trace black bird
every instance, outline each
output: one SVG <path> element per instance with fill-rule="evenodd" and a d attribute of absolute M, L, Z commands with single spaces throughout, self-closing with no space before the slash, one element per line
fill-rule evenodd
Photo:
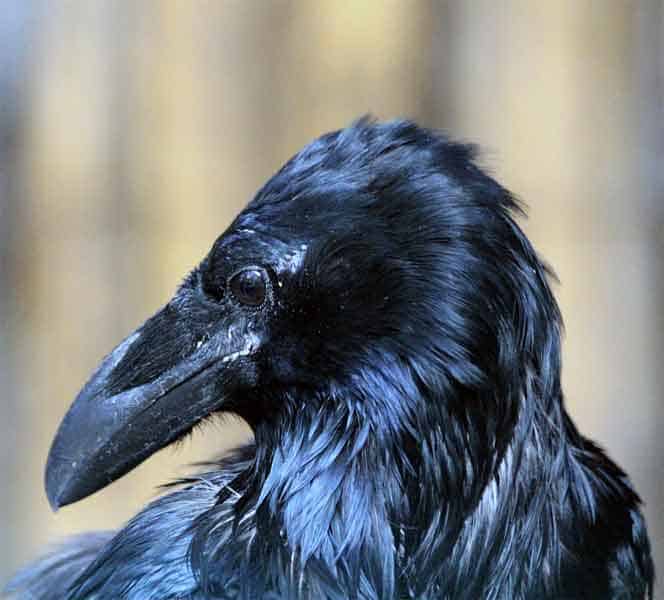
<path fill-rule="evenodd" d="M 160 448 L 182 437 L 208 416 L 231 411 L 247 420 L 256 440 L 154 501 L 117 533 L 79 537 L 19 574 L 9 586 L 20 597 L 34 600 L 355 599 L 641 599 L 652 595 L 653 567 L 640 501 L 624 473 L 593 443 L 580 434 L 565 411 L 560 381 L 560 314 L 548 282 L 549 272 L 513 219 L 521 211 L 512 196 L 477 166 L 474 149 L 408 121 L 377 123 L 365 118 L 349 127 L 320 137 L 297 154 L 263 187 L 179 288 L 172 300 L 106 357 L 64 418 L 51 448 L 46 470 L 46 490 L 53 509 L 80 500 L 116 480 Z"/>

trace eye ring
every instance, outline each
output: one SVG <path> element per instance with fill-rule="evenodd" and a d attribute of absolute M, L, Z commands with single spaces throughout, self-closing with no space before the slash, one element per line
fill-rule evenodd
<path fill-rule="evenodd" d="M 267 298 L 268 292 L 268 278 L 265 270 L 260 267 L 255 266 L 251 266 L 242 269 L 232 275 L 229 279 L 228 287 L 236 300 L 243 305 L 255 308 L 262 306 Z"/>

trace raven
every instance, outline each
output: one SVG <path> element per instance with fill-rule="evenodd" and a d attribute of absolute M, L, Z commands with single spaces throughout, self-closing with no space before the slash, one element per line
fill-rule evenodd
<path fill-rule="evenodd" d="M 516 199 L 478 166 L 475 148 L 405 120 L 383 123 L 367 118 L 316 139 L 285 164 L 248 204 L 167 304 L 105 358 L 61 422 L 47 461 L 45 487 L 53 509 L 84 498 L 122 476 L 159 449 L 179 439 L 212 415 L 230 411 L 247 420 L 255 440 L 155 500 L 118 532 L 77 537 L 17 575 L 7 589 L 22 598 L 41 600 L 131 600 L 272 599 L 315 600 L 640 599 L 652 596 L 654 570 L 639 499 L 622 470 L 576 429 L 564 407 L 560 378 L 561 317 L 549 284 L 550 272 L 514 220 L 522 211 Z"/>

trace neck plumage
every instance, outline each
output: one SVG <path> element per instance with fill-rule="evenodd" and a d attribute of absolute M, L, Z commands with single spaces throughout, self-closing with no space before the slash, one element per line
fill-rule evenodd
<path fill-rule="evenodd" d="M 339 387 L 323 395 L 285 396 L 280 421 L 256 429 L 256 454 L 227 486 L 214 510 L 208 514 L 198 534 L 199 550 L 194 544 L 194 564 L 212 590 L 211 575 L 227 588 L 233 575 L 246 597 L 259 597 L 267 591 L 307 598 L 343 598 L 347 590 L 363 590 L 361 598 L 429 597 L 477 598 L 493 591 L 539 588 L 544 594 L 554 590 L 561 567 L 561 547 L 573 547 L 577 531 L 594 523 L 606 482 L 621 487 L 621 473 L 598 450 L 580 437 L 563 411 L 561 400 L 522 397 L 513 418 L 491 413 L 485 406 L 465 407 L 419 396 L 417 390 L 366 380 L 349 395 Z M 502 422 L 495 435 L 487 427 L 487 413 L 491 423 Z M 483 398 L 465 398 L 464 403 L 482 403 Z"/>

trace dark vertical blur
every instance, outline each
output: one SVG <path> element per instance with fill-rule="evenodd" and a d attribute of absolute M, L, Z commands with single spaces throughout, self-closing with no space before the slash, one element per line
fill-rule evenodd
<path fill-rule="evenodd" d="M 241 423 L 211 429 L 178 451 L 166 450 L 109 489 L 53 516 L 42 492 L 42 466 L 55 427 L 75 393 L 103 354 L 160 305 L 262 182 L 292 153 L 313 137 L 370 111 L 382 118 L 407 115 L 483 146 L 485 164 L 531 208 L 526 230 L 560 276 L 559 297 L 567 325 L 564 381 L 569 407 L 583 430 L 600 441 L 631 475 L 644 499 L 658 563 L 664 568 L 663 404 L 664 300 L 664 9 L 660 0 L 635 2 L 578 0 L 538 3 L 517 0 L 312 2 L 247 0 L 243 2 L 84 0 L 47 4 L 34 0 L 5 0 L 0 11 L 0 464 L 0 579 L 49 541 L 72 531 L 118 526 L 153 494 L 155 486 L 182 472 L 179 466 L 220 451 L 248 435 Z"/>

